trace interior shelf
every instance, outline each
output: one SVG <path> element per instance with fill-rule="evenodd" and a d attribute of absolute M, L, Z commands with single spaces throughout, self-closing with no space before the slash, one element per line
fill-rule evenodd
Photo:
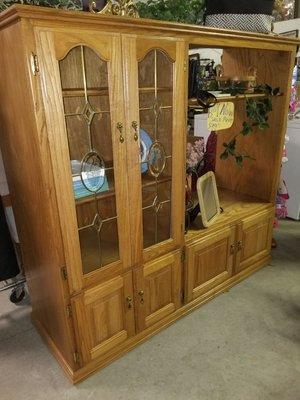
<path fill-rule="evenodd" d="M 96 199 L 98 200 L 105 199 L 110 197 L 115 196 L 115 191 L 114 187 L 109 190 L 104 192 L 99 192 L 95 197 L 95 195 L 92 194 L 89 196 L 81 198 L 75 200 L 76 204 L 76 205 L 80 205 L 88 203 L 94 201 L 96 196 Z M 155 185 L 156 183 L 155 179 L 151 176 L 147 174 L 143 174 L 142 177 L 142 188 L 143 188 Z M 158 179 L 158 183 L 171 182 L 172 178 L 169 174 L 168 176 L 164 176 Z"/>
<path fill-rule="evenodd" d="M 204 228 L 201 222 L 201 216 L 199 215 L 191 225 L 189 230 L 185 236 L 186 241 L 194 240 L 196 236 L 204 236 L 215 229 L 225 225 L 230 222 L 231 223 L 236 220 L 246 217 L 268 208 L 272 207 L 272 203 L 265 202 L 254 197 L 237 193 L 223 188 L 218 188 L 218 192 L 221 208 L 222 206 L 223 211 L 212 225 L 208 228 Z"/>
<path fill-rule="evenodd" d="M 85 91 L 82 87 L 81 89 L 66 89 L 62 90 L 62 94 L 64 98 L 77 97 L 84 97 L 85 95 Z M 107 95 L 109 94 L 108 87 L 102 87 L 104 88 L 96 89 L 88 89 L 87 92 L 87 96 L 96 96 Z M 142 93 L 154 92 L 156 87 L 141 87 L 143 88 L 139 88 L 139 92 Z M 156 90 L 159 92 L 171 92 L 173 89 L 169 87 L 157 87 Z"/>
<path fill-rule="evenodd" d="M 156 184 L 155 178 L 147 174 L 143 174 L 145 175 L 142 175 L 142 187 L 148 187 Z M 166 176 L 161 177 L 156 181 L 159 183 L 169 182 L 172 180 L 172 176 L 168 175 Z"/>
<path fill-rule="evenodd" d="M 227 96 L 217 97 L 217 103 L 226 102 L 232 101 L 231 102 L 239 101 L 251 98 L 255 99 L 260 98 L 266 98 L 267 96 L 263 93 L 253 93 L 251 94 L 241 94 L 234 96 L 227 95 L 229 96 Z M 197 109 L 201 108 L 203 111 L 203 108 L 199 106 L 198 102 L 196 98 L 192 98 L 188 100 L 188 105 L 190 109 Z M 271 97 L 281 97 L 282 95 L 283 94 L 279 94 Z"/>
<path fill-rule="evenodd" d="M 64 98 L 73 97 L 81 97 L 85 96 L 85 90 L 83 89 L 66 89 L 61 91 Z M 93 96 L 108 95 L 108 88 L 106 87 L 104 87 L 100 89 L 88 89 L 87 91 L 87 95 L 89 96 Z"/>

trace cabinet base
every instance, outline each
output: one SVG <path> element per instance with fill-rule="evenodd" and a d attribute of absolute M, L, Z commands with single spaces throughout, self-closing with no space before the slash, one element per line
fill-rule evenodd
<path fill-rule="evenodd" d="M 36 329 L 45 343 L 64 371 L 71 383 L 75 383 L 76 381 L 74 376 L 74 372 L 72 368 L 67 362 L 57 347 L 52 339 L 47 332 L 43 326 L 37 318 L 36 319 L 33 313 L 31 315 L 31 320 Z"/>
<path fill-rule="evenodd" d="M 163 320 L 132 337 L 123 344 L 110 352 L 106 354 L 99 359 L 92 360 L 89 364 L 80 369 L 73 371 L 69 364 L 65 360 L 53 341 L 39 322 L 32 315 L 32 320 L 38 331 L 72 383 L 77 383 L 106 366 L 152 336 L 170 325 L 174 322 L 207 302 L 243 280 L 256 271 L 267 265 L 270 261 L 271 257 L 269 256 L 260 260 L 250 267 L 242 271 L 196 299 L 184 305 L 172 314 Z"/>

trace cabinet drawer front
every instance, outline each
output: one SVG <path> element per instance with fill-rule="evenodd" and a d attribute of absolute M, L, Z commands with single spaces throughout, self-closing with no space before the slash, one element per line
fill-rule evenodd
<path fill-rule="evenodd" d="M 187 288 L 187 296 L 188 302 L 203 294 L 227 279 L 232 275 L 232 270 L 234 259 L 235 228 L 230 228 L 230 227 L 206 238 L 202 239 L 187 247 L 187 262 L 186 266 Z"/>
<path fill-rule="evenodd" d="M 135 272 L 136 282 L 136 302 L 138 329 L 142 330 L 150 326 L 159 321 L 176 310 L 181 304 L 181 259 L 180 252 L 176 252 L 159 259 L 154 262 L 148 263 L 142 268 Z"/>
<path fill-rule="evenodd" d="M 83 359 L 85 363 L 106 353 L 125 341 L 129 337 L 134 334 L 134 316 L 133 305 L 132 276 L 131 272 L 124 276 L 120 276 L 96 287 L 85 291 L 83 295 L 74 299 L 73 303 L 78 330 L 78 338 Z"/>
<path fill-rule="evenodd" d="M 271 243 L 274 215 L 274 211 L 272 210 L 260 214 L 254 217 L 251 217 L 244 220 L 239 228 L 238 241 L 238 253 L 235 271 L 239 272 L 245 269 L 261 259 L 269 255 L 271 247 Z"/>

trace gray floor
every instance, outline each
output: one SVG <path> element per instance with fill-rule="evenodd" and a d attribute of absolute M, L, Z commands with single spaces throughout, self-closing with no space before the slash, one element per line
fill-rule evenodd
<path fill-rule="evenodd" d="M 25 400 L 71 400 L 75 399 L 88 400 L 184 400 L 300 400 L 300 223 L 284 221 L 276 235 L 279 246 L 274 252 L 273 264 L 265 268 L 232 289 L 176 323 L 169 328 L 77 386 L 71 386 L 29 322 L 30 306 L 15 307 L 7 301 L 8 293 L 0 294 L 0 400 L 20 399 Z"/>

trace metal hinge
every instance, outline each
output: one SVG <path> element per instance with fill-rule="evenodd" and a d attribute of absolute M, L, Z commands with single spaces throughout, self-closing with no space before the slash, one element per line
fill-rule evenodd
<path fill-rule="evenodd" d="M 73 354 L 73 357 L 75 364 L 79 364 L 79 354 L 76 350 Z"/>
<path fill-rule="evenodd" d="M 182 249 L 181 258 L 181 262 L 185 262 L 186 258 L 186 250 L 184 249 Z"/>
<path fill-rule="evenodd" d="M 71 305 L 67 305 L 66 309 L 68 317 L 71 318 L 73 314 L 72 312 L 72 308 Z"/>
<path fill-rule="evenodd" d="M 67 280 L 68 276 L 66 267 L 64 266 L 62 267 L 61 268 L 61 275 L 63 280 Z"/>
<path fill-rule="evenodd" d="M 187 71 L 187 61 L 184 61 L 184 71 Z"/>
<path fill-rule="evenodd" d="M 39 74 L 40 71 L 39 66 L 38 58 L 36 54 L 32 53 L 31 54 L 31 67 L 32 73 L 34 76 L 38 74 Z"/>

